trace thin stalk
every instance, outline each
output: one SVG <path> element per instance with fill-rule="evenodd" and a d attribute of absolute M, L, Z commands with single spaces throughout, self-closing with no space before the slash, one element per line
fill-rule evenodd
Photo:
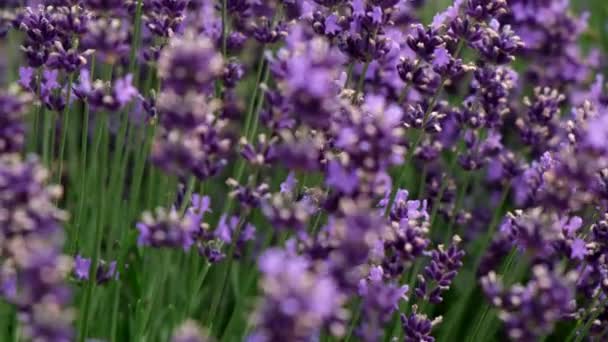
<path fill-rule="evenodd" d="M 253 113 L 255 109 L 255 105 L 260 87 L 263 81 L 264 70 L 267 65 L 263 59 L 259 64 L 257 69 L 255 85 L 253 91 L 251 99 L 249 103 L 247 112 L 245 120 L 245 124 L 244 128 L 245 136 L 248 137 L 248 133 L 250 129 L 252 123 L 253 117 Z"/>
<path fill-rule="evenodd" d="M 490 243 L 502 215 L 502 209 L 506 202 L 510 191 L 510 186 L 506 185 L 499 203 L 495 211 L 487 232 L 481 239 L 481 246 L 478 254 L 475 259 L 474 266 L 471 273 L 474 277 L 481 262 L 483 256 Z M 446 325 L 442 335 L 439 339 L 440 341 L 449 336 L 453 336 L 453 331 L 460 321 L 463 312 L 476 286 L 470 286 L 465 289 L 465 293 L 460 296 L 460 299 L 454 309 L 452 314 L 445 320 Z"/>
<path fill-rule="evenodd" d="M 74 254 L 77 251 L 80 232 L 83 220 L 85 201 L 87 178 L 88 172 L 85 171 L 87 166 L 88 139 L 90 115 L 90 107 L 85 98 L 84 102 L 83 125 L 81 133 L 81 144 L 80 169 L 83 171 L 81 175 L 80 191 L 76 223 L 75 231 L 72 237 L 72 245 L 70 249 Z M 91 67 L 90 74 L 94 76 L 95 60 L 94 54 L 91 59 Z"/>
<path fill-rule="evenodd" d="M 425 189 L 427 173 L 427 165 L 428 164 L 424 163 L 419 182 L 419 185 L 416 198 L 420 199 L 424 198 L 425 193 Z"/>
<path fill-rule="evenodd" d="M 347 77 L 344 84 L 344 89 L 348 89 L 348 86 L 352 78 L 353 71 L 354 67 L 354 62 L 350 62 L 347 69 Z"/>
<path fill-rule="evenodd" d="M 9 84 L 18 79 L 18 67 L 20 63 L 17 57 L 17 53 L 14 52 L 19 50 L 19 43 L 17 35 L 18 31 L 13 29 L 9 29 L 7 34 L 8 42 L 8 48 L 6 52 L 8 57 L 8 66 L 9 78 L 8 80 Z"/>
<path fill-rule="evenodd" d="M 135 162 L 134 173 L 134 178 L 129 192 L 133 195 L 130 197 L 131 205 L 128 209 L 128 217 L 127 222 L 131 222 L 136 213 L 137 205 L 139 202 L 139 196 L 145 167 L 145 163 L 154 133 L 153 127 L 149 127 L 146 133 L 145 140 Z M 112 341 L 118 341 L 117 329 L 118 325 L 118 312 L 120 300 L 120 294 L 123 280 L 119 278 L 116 281 L 114 292 L 112 312 L 111 335 Z M 129 249 L 127 245 L 131 239 L 132 234 L 123 234 L 120 245 L 121 249 L 117 262 L 119 274 L 125 274 L 125 261 L 127 257 Z"/>
<path fill-rule="evenodd" d="M 137 0 L 137 5 L 135 14 L 134 27 L 134 35 L 133 44 L 130 53 L 130 58 L 129 69 L 130 73 L 134 73 L 137 65 L 137 52 L 139 49 L 141 38 L 141 20 L 142 16 L 143 0 Z M 133 78 L 136 80 L 139 78 Z"/>
<path fill-rule="evenodd" d="M 253 115 L 253 121 L 252 125 L 251 130 L 248 134 L 248 138 L 250 141 L 253 140 L 257 132 L 258 127 L 259 123 L 259 116 L 261 108 L 264 102 L 265 89 L 264 88 L 269 76 L 269 72 L 270 70 L 269 66 L 267 66 L 264 73 L 262 80 L 261 88 L 258 97 L 259 97 Z"/>
<path fill-rule="evenodd" d="M 370 61 L 367 61 L 363 66 L 362 72 L 358 82 L 357 85 L 353 99 L 355 101 L 357 100 L 358 96 L 362 93 L 365 81 L 366 75 L 370 65 Z"/>
<path fill-rule="evenodd" d="M 242 227 L 246 220 L 242 219 L 239 223 L 229 250 L 225 268 L 226 268 L 223 273 L 224 275 L 220 284 L 221 284 L 219 296 L 218 295 L 214 296 L 209 313 L 211 314 L 208 316 L 206 321 L 208 325 L 213 324 L 212 320 L 217 317 L 218 310 L 223 300 L 226 290 L 228 282 L 228 278 L 230 274 L 237 242 L 241 231 Z"/>
<path fill-rule="evenodd" d="M 57 175 L 59 182 L 62 176 L 64 159 L 66 142 L 69 123 L 70 101 L 71 96 L 72 92 L 72 86 L 74 75 L 73 73 L 70 73 L 68 79 L 68 87 L 66 99 L 66 105 L 63 112 L 62 116 L 63 122 L 62 120 L 60 148 L 59 155 L 59 166 Z"/>
<path fill-rule="evenodd" d="M 180 208 L 179 209 L 180 215 L 182 215 L 183 216 L 189 203 L 191 197 L 194 192 L 194 190 L 196 183 L 196 179 L 194 176 L 190 176 L 188 182 L 185 194 Z"/>
<path fill-rule="evenodd" d="M 54 125 L 55 120 L 53 111 L 46 112 L 43 107 L 41 111 L 43 119 L 43 138 L 42 153 L 44 165 L 50 170 L 51 168 L 51 163 L 50 156 L 52 147 L 51 144 L 52 135 L 54 135 L 55 128 Z M 41 108 L 45 105 L 41 104 Z"/>
<path fill-rule="evenodd" d="M 590 312 L 586 312 L 578 319 L 574 329 L 571 332 L 565 340 L 565 341 L 569 342 L 573 341 L 579 342 L 586 335 L 588 330 L 593 322 L 602 312 L 602 306 L 608 305 L 608 297 L 602 303 L 601 301 L 593 314 L 589 315 L 589 318 L 584 325 L 582 330 L 579 330 L 582 324 L 585 320 Z M 593 300 L 597 300 L 597 298 L 603 293 L 599 291 L 593 296 Z"/>
<path fill-rule="evenodd" d="M 258 78 L 256 81 L 256 86 L 253 93 L 258 95 L 257 96 L 253 96 L 249 103 L 249 107 L 246 118 L 245 133 L 245 137 L 253 137 L 252 132 L 256 131 L 257 129 L 259 114 L 263 101 L 264 92 L 261 88 L 261 85 L 265 83 L 269 76 L 269 68 L 264 68 L 262 65 L 258 72 Z M 242 179 L 246 165 L 245 161 L 241 158 L 237 163 L 236 170 L 234 177 L 239 183 Z M 228 198 L 221 213 L 228 213 L 232 208 L 235 199 Z"/>
<path fill-rule="evenodd" d="M 95 211 L 96 215 L 96 226 L 95 230 L 93 255 L 89 270 L 90 277 L 86 287 L 85 297 L 81 308 L 82 316 L 82 324 L 79 336 L 79 341 L 84 342 L 88 332 L 88 323 L 91 313 L 91 303 L 93 288 L 95 284 L 97 275 L 96 269 L 98 264 L 103 233 L 104 220 L 105 216 L 106 192 L 104 189 L 103 173 L 99 168 L 103 166 L 97 164 L 101 161 L 103 153 L 100 153 L 101 144 L 104 139 L 103 137 L 107 134 L 107 124 L 108 118 L 107 114 L 102 114 L 99 122 L 97 122 L 97 132 L 93 155 L 99 158 L 92 167 L 95 173 L 99 178 L 99 187 L 100 209 Z"/>
<path fill-rule="evenodd" d="M 32 127 L 31 132 L 31 136 L 29 140 L 28 149 L 31 152 L 36 153 L 39 147 L 39 138 L 40 134 L 39 129 L 40 129 L 41 119 L 44 114 L 44 105 L 41 98 L 42 72 L 42 68 L 38 68 L 37 75 L 36 85 L 37 89 L 36 98 L 39 102 L 39 106 L 36 106 L 36 109 L 33 113 Z"/>
<path fill-rule="evenodd" d="M 405 166 L 402 168 L 397 181 L 391 192 L 388 204 L 386 208 L 386 213 L 387 215 L 396 195 L 397 190 L 402 186 L 406 171 L 410 164 L 415 151 L 424 138 L 425 133 L 425 129 L 433 109 L 435 106 L 445 86 L 447 79 L 442 78 L 440 85 L 430 102 L 423 116 L 420 132 L 417 137 L 413 145 L 410 147 L 405 159 Z M 454 54 L 457 59 L 464 47 L 464 40 L 460 40 Z M 402 95 L 402 97 L 406 95 Z"/>
<path fill-rule="evenodd" d="M 446 238 L 447 240 L 451 239 L 451 235 L 452 235 L 456 219 L 458 212 L 462 207 L 465 195 L 471 179 L 471 176 L 469 172 L 467 172 L 464 177 L 463 183 L 458 190 L 458 192 L 455 205 L 448 225 Z"/>
<path fill-rule="evenodd" d="M 353 304 L 354 308 L 354 315 L 348 328 L 348 331 L 344 340 L 345 341 L 349 342 L 353 336 L 355 328 L 359 320 L 361 313 L 361 304 L 360 300 L 357 300 L 357 302 Z"/>
<path fill-rule="evenodd" d="M 505 285 L 509 286 L 521 279 L 524 274 L 528 269 L 528 264 L 524 262 L 520 262 L 514 270 L 511 269 L 516 259 L 517 249 L 514 249 L 508 256 L 506 261 L 505 261 L 500 273 L 505 275 Z M 484 307 L 481 318 L 477 320 L 474 332 L 470 341 L 478 341 L 477 336 L 480 336 L 480 340 L 485 340 L 485 337 L 489 335 L 494 329 L 496 318 L 489 315 L 488 314 L 491 310 L 490 306 L 488 302 L 484 302 Z M 485 322 L 488 318 L 491 320 L 489 324 Z"/>

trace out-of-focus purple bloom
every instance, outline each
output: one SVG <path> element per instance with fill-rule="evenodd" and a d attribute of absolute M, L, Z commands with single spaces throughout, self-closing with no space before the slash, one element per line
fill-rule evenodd
<path fill-rule="evenodd" d="M 81 280 L 86 279 L 88 279 L 89 275 L 89 272 L 91 261 L 90 259 L 84 258 L 79 255 L 77 255 L 74 260 L 74 272 L 76 277 Z"/>
<path fill-rule="evenodd" d="M 8 91 L 0 91 L 0 155 L 21 152 L 25 138 L 25 126 L 24 117 L 25 107 L 31 100 L 31 95 L 10 90 Z"/>
<path fill-rule="evenodd" d="M 181 218 L 176 210 L 172 210 L 168 212 L 163 208 L 157 208 L 156 213 L 145 212 L 142 216 L 141 221 L 137 223 L 137 229 L 139 233 L 138 241 L 138 245 L 143 246 L 175 248 L 180 247 L 187 251 L 194 243 L 194 237 L 200 232 L 200 227 L 192 226 L 188 221 Z"/>
<path fill-rule="evenodd" d="M 315 210 L 314 206 L 308 198 L 304 196 L 301 200 L 296 200 L 296 194 L 290 191 L 282 192 L 273 195 L 268 199 L 262 201 L 261 205 L 262 211 L 267 219 L 277 228 L 281 228 L 299 230 L 305 228 L 309 218 L 314 212 Z"/>
<path fill-rule="evenodd" d="M 129 38 L 128 23 L 117 18 L 107 18 L 101 17 L 94 20 L 89 20 L 86 32 L 83 36 L 80 45 L 84 49 L 90 49 L 95 50 L 96 58 L 112 63 L 116 62 L 126 57 L 129 51 Z"/>
<path fill-rule="evenodd" d="M 183 95 L 189 92 L 202 93 L 209 91 L 212 83 L 216 78 L 222 75 L 224 68 L 224 63 L 222 55 L 216 51 L 213 42 L 207 37 L 188 31 L 183 35 L 178 37 L 174 37 L 169 41 L 169 45 L 163 49 L 158 64 L 158 72 L 163 84 L 163 89 L 169 89 L 178 94 Z"/>
<path fill-rule="evenodd" d="M 326 181 L 327 185 L 331 187 L 348 195 L 353 193 L 359 184 L 359 180 L 357 176 L 355 171 L 349 171 L 337 161 L 333 161 L 329 163 L 328 168 Z"/>
<path fill-rule="evenodd" d="M 295 179 L 295 174 L 292 170 L 288 175 L 284 181 L 280 184 L 280 189 L 281 193 L 293 193 L 298 182 L 296 178 Z"/>
<path fill-rule="evenodd" d="M 103 260 L 99 260 L 98 262 L 96 274 L 96 282 L 99 284 L 103 284 L 107 282 L 112 279 L 118 279 L 118 274 L 116 268 L 116 260 L 108 263 Z M 78 280 L 89 280 L 90 276 L 89 272 L 91 265 L 91 259 L 85 258 L 80 255 L 77 255 L 74 260 L 74 274 Z"/>
<path fill-rule="evenodd" d="M 71 73 L 81 69 L 87 64 L 87 57 L 93 53 L 93 50 L 87 50 L 81 53 L 73 48 L 66 50 L 60 41 L 55 42 L 55 50 L 49 54 L 49 58 L 47 62 L 48 67 L 57 69 L 64 70 L 69 73 Z"/>
<path fill-rule="evenodd" d="M 250 178 L 248 183 L 244 185 L 239 184 L 235 179 L 229 178 L 225 183 L 232 188 L 228 195 L 234 198 L 238 201 L 241 206 L 251 208 L 255 208 L 259 206 L 263 200 L 270 196 L 269 191 L 269 187 L 267 183 L 262 182 L 257 185 L 254 183 L 252 178 Z"/>
<path fill-rule="evenodd" d="M 363 314 L 362 325 L 359 330 L 359 334 L 364 341 L 377 341 L 382 334 L 382 328 L 390 319 L 394 311 L 398 310 L 400 301 L 407 299 L 406 294 L 408 291 L 408 285 L 399 286 L 391 283 L 385 283 L 383 277 L 383 271 L 381 267 L 376 266 L 371 269 L 367 278 L 360 281 L 359 288 L 359 293 L 363 298 Z"/>
<path fill-rule="evenodd" d="M 349 157 L 348 168 L 372 172 L 382 171 L 391 165 L 401 164 L 405 150 L 404 132 L 401 123 L 403 112 L 398 106 L 377 95 L 368 95 L 360 110 L 352 108 L 344 111 L 345 116 L 335 122 L 332 127 L 336 140 L 335 144 Z"/>
<path fill-rule="evenodd" d="M 145 5 L 146 13 L 144 17 L 144 22 L 147 28 L 156 35 L 160 37 L 170 37 L 174 35 L 174 33 L 179 32 L 186 14 L 188 0 L 153 0 Z"/>
<path fill-rule="evenodd" d="M 278 52 L 276 57 L 270 57 L 270 67 L 272 72 L 279 84 L 279 89 L 282 95 L 288 99 L 292 107 L 292 115 L 298 121 L 316 128 L 328 127 L 330 117 L 338 110 L 337 96 L 340 90 L 335 84 L 335 80 L 339 77 L 343 56 L 324 39 L 320 37 L 307 38 L 303 27 L 295 26 L 291 32 L 292 41 Z"/>
<path fill-rule="evenodd" d="M 112 111 L 118 111 L 125 107 L 130 102 L 134 99 L 139 97 L 139 91 L 132 85 L 133 77 L 130 73 L 122 78 L 117 78 L 113 85 L 99 80 L 91 82 L 89 71 L 83 69 L 80 73 L 79 83 L 73 86 L 74 94 L 80 98 L 88 102 L 91 107 L 96 109 Z"/>
<path fill-rule="evenodd" d="M 244 66 L 239 61 L 235 59 L 230 59 L 224 68 L 223 77 L 224 85 L 229 88 L 234 88 L 237 84 L 243 77 L 245 73 Z"/>
<path fill-rule="evenodd" d="M 304 256 L 290 255 L 287 251 L 276 249 L 269 249 L 259 258 L 259 266 L 263 276 L 261 282 L 263 298 L 254 315 L 254 321 L 256 328 L 249 341 L 263 342 L 278 341 L 295 341 L 311 339 L 319 333 L 323 327 L 329 328 L 331 333 L 337 334 L 344 333 L 343 329 L 329 324 L 334 319 L 343 317 L 343 309 L 344 297 L 340 292 L 336 283 L 327 275 L 312 268 L 312 263 Z"/>
<path fill-rule="evenodd" d="M 252 143 L 250 143 L 242 136 L 240 143 L 242 147 L 241 154 L 249 163 L 256 166 L 269 165 L 273 164 L 276 160 L 276 144 L 279 138 L 275 137 L 270 139 L 269 140 L 265 134 L 259 134 L 257 141 L 257 146 Z"/>
<path fill-rule="evenodd" d="M 559 274 L 554 270 L 550 270 L 543 266 L 534 266 L 532 279 L 525 285 L 516 284 L 510 288 L 504 288 L 502 283 L 493 272 L 481 279 L 482 288 L 494 306 L 498 307 L 500 311 L 499 316 L 504 323 L 510 338 L 520 340 L 534 340 L 549 332 L 557 321 L 572 313 L 575 303 L 573 277 L 568 275 L 564 276 Z"/>
<path fill-rule="evenodd" d="M 334 35 L 341 31 L 342 27 L 338 24 L 338 16 L 334 14 L 333 14 L 326 17 L 325 20 L 324 24 L 325 28 L 324 33 L 327 35 Z"/>
<path fill-rule="evenodd" d="M 138 90 L 134 87 L 132 83 L 133 79 L 133 75 L 128 73 L 124 78 L 120 78 L 115 81 L 113 88 L 113 92 L 118 103 L 120 107 L 123 107 L 139 94 Z"/>
<path fill-rule="evenodd" d="M 570 247 L 571 248 L 571 252 L 570 257 L 573 259 L 577 259 L 582 260 L 585 256 L 587 253 L 587 249 L 585 241 L 579 238 L 575 239 L 574 239 Z"/>
<path fill-rule="evenodd" d="M 192 227 L 192 230 L 196 230 L 200 228 L 204 214 L 211 211 L 211 202 L 209 196 L 202 196 L 198 194 L 192 194 L 190 205 L 186 212 L 186 218 L 188 222 Z"/>
<path fill-rule="evenodd" d="M 24 161 L 16 154 L 0 155 L 0 206 L 4 213 L 0 217 L 0 253 L 3 257 L 0 267 L 0 282 L 6 300 L 17 307 L 24 335 L 27 339 L 45 341 L 69 341 L 74 337 L 71 325 L 73 317 L 69 309 L 70 299 L 70 289 L 64 284 L 70 265 L 69 258 L 62 256 L 63 240 L 62 222 L 66 220 L 66 214 L 53 205 L 61 197 L 61 187 L 47 185 L 49 174 L 34 157 Z"/>
<path fill-rule="evenodd" d="M 172 336 L 171 342 L 208 342 L 212 340 L 206 334 L 194 320 L 188 320 L 177 327 Z"/>
<path fill-rule="evenodd" d="M 228 244 L 232 243 L 232 237 L 238 228 L 239 222 L 239 217 L 235 216 L 228 217 L 224 214 L 220 219 L 217 227 L 215 230 L 215 234 L 219 239 Z"/>

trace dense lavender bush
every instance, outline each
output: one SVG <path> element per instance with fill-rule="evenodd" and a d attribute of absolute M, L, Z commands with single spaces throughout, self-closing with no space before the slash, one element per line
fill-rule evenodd
<path fill-rule="evenodd" d="M 608 339 L 608 100 L 603 74 L 608 61 L 608 13 L 605 1 L 533 0 L 28 0 L 0 2 L 0 341 L 67 342 L 71 341 L 278 342 L 347 341 L 603 341 Z"/>

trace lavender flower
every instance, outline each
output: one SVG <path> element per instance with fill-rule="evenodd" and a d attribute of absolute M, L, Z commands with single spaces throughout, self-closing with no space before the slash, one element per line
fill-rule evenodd
<path fill-rule="evenodd" d="M 417 313 L 417 307 L 414 305 L 414 312 L 410 315 L 401 314 L 401 320 L 405 337 L 404 336 L 404 341 L 409 342 L 419 341 L 426 342 L 434 342 L 435 338 L 431 334 L 431 329 L 442 321 L 441 315 L 432 321 L 428 319 L 426 315 Z"/>
<path fill-rule="evenodd" d="M 164 89 L 170 90 L 182 96 L 188 92 L 203 93 L 207 91 L 215 78 L 222 75 L 224 67 L 224 63 L 221 54 L 216 51 L 212 41 L 208 38 L 203 36 L 197 35 L 193 31 L 188 31 L 183 36 L 175 37 L 171 39 L 168 46 L 164 48 L 159 59 L 158 66 L 159 77 L 163 80 L 163 85 Z"/>
<path fill-rule="evenodd" d="M 113 279 L 118 279 L 118 273 L 116 269 L 116 261 L 112 261 L 108 263 L 103 260 L 99 260 L 96 273 L 96 280 L 99 285 L 103 284 Z M 89 274 L 91 263 L 91 259 L 85 258 L 80 255 L 76 255 L 74 262 L 74 274 L 77 280 L 89 280 Z"/>
<path fill-rule="evenodd" d="M 500 309 L 500 318 L 505 323 L 509 338 L 525 341 L 532 341 L 551 330 L 556 321 L 571 313 L 574 303 L 574 298 L 572 277 L 559 275 L 543 266 L 536 266 L 533 270 L 533 277 L 525 286 L 517 284 L 506 290 L 493 272 L 481 279 L 482 287 L 492 303 Z"/>
<path fill-rule="evenodd" d="M 383 271 L 380 266 L 372 267 L 367 278 L 360 281 L 359 288 L 359 295 L 363 297 L 363 323 L 358 332 L 364 341 L 376 341 L 382 335 L 382 325 L 388 322 L 394 311 L 398 310 L 401 300 L 407 300 L 406 294 L 408 290 L 408 285 L 399 286 L 395 284 L 385 283 L 383 279 Z"/>
<path fill-rule="evenodd" d="M 20 29 L 26 33 L 26 37 L 21 48 L 25 55 L 28 62 L 29 66 L 36 68 L 44 65 L 47 61 L 57 33 L 49 14 L 41 5 L 35 11 L 28 7 L 25 11 L 23 16 L 20 20 L 19 25 Z"/>
<path fill-rule="evenodd" d="M 54 206 L 53 202 L 61 196 L 61 188 L 57 186 L 46 186 L 49 174 L 33 157 L 23 162 L 18 155 L 0 155 L 0 207 L 4 208 L 0 220 L 0 253 L 2 260 L 0 280 L 6 300 L 16 306 L 20 314 L 19 318 L 26 337 L 33 340 L 58 341 L 70 341 L 73 337 L 73 332 L 71 327 L 72 313 L 69 308 L 70 300 L 70 290 L 64 284 L 70 265 L 69 258 L 61 255 L 63 244 L 62 223 L 68 215 Z"/>
<path fill-rule="evenodd" d="M 398 190 L 389 214 L 392 224 L 384 235 L 383 242 L 384 255 L 383 262 L 383 267 L 387 272 L 388 276 L 396 279 L 402 274 L 406 266 L 423 254 L 430 243 L 428 236 L 429 227 L 430 223 L 426 205 L 426 201 L 408 200 L 408 193 L 404 190 Z M 387 197 L 380 203 L 384 206 L 389 202 Z"/>
<path fill-rule="evenodd" d="M 167 92 L 160 95 L 158 99 L 156 108 L 160 113 L 163 128 L 156 137 L 152 152 L 152 160 L 165 171 L 179 175 L 193 174 L 202 179 L 215 175 L 227 164 L 227 158 L 230 154 L 231 139 L 227 131 L 227 121 L 219 118 L 212 112 L 215 108 L 213 103 L 208 103 L 206 97 L 192 93 L 187 94 L 184 98 L 173 93 Z"/>
<path fill-rule="evenodd" d="M 99 79 L 91 83 L 89 72 L 84 68 L 80 73 L 79 83 L 73 87 L 75 95 L 87 101 L 91 107 L 102 110 L 113 111 L 118 111 L 125 107 L 130 102 L 139 95 L 138 90 L 132 85 L 133 77 L 130 73 L 123 78 L 119 78 L 114 81 L 115 84 L 105 83 Z"/>
<path fill-rule="evenodd" d="M 418 274 L 418 282 L 416 292 L 417 296 L 427 300 L 433 304 L 437 304 L 443 301 L 441 293 L 448 290 L 453 280 L 456 276 L 458 271 L 463 265 L 462 259 L 465 253 L 464 250 L 459 247 L 460 237 L 455 234 L 452 245 L 446 250 L 440 244 L 436 250 L 431 251 L 431 260 L 429 265 L 425 267 L 423 274 Z M 429 288 L 430 283 L 435 284 Z"/>
<path fill-rule="evenodd" d="M 186 8 L 188 4 L 188 0 L 153 0 L 146 8 L 146 15 L 144 18 L 146 26 L 153 33 L 161 37 L 171 37 L 175 32 L 179 32 L 182 26 L 186 13 Z"/>
<path fill-rule="evenodd" d="M 259 265 L 263 275 L 261 285 L 264 295 L 254 315 L 255 332 L 247 340 L 256 342 L 286 340 L 294 341 L 307 340 L 317 335 L 323 327 L 327 326 L 333 335 L 342 336 L 345 332 L 344 327 L 336 326 L 328 326 L 334 317 L 343 317 L 342 307 L 344 298 L 335 282 L 328 275 L 314 269 L 312 262 L 303 256 L 291 255 L 286 251 L 275 249 L 269 249 L 260 257 Z"/>
<path fill-rule="evenodd" d="M 18 92 L 14 89 L 7 91 L 0 91 L 0 155 L 19 152 L 22 150 L 25 138 L 24 116 L 25 106 L 32 98 L 27 94 Z"/>
<path fill-rule="evenodd" d="M 174 342 L 206 342 L 210 341 L 210 340 L 206 333 L 199 327 L 197 323 L 191 320 L 187 320 L 179 326 L 177 328 L 174 332 L 171 341 Z"/>
<path fill-rule="evenodd" d="M 163 208 L 157 208 L 154 214 L 146 211 L 142 216 L 142 220 L 136 225 L 139 233 L 138 242 L 139 246 L 163 247 L 176 248 L 180 247 L 187 251 L 194 243 L 194 237 L 200 232 L 200 227 L 194 225 L 190 222 L 181 218 L 176 210 L 172 210 L 168 212 Z"/>
<path fill-rule="evenodd" d="M 290 33 L 290 38 L 287 42 L 287 46 L 279 51 L 276 58 L 272 58 L 270 67 L 275 77 L 279 82 L 281 93 L 291 104 L 293 114 L 295 119 L 316 128 L 327 127 L 329 119 L 338 108 L 336 98 L 340 90 L 334 82 L 339 76 L 339 67 L 343 61 L 339 51 L 331 47 L 328 41 L 318 37 L 308 40 L 308 34 L 302 26 L 295 26 Z"/>
<path fill-rule="evenodd" d="M 115 18 L 104 18 L 102 17 L 88 22 L 86 32 L 82 38 L 81 45 L 83 49 L 92 49 L 96 51 L 96 55 L 101 59 L 110 63 L 114 63 L 126 57 L 129 51 L 129 35 L 127 23 Z"/>

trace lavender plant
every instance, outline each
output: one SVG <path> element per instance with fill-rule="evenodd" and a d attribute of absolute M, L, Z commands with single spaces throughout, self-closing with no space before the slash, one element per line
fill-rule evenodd
<path fill-rule="evenodd" d="M 249 341 L 254 342 L 363 341 L 602 341 L 608 339 L 608 106 L 604 76 L 608 46 L 608 6 L 605 1 L 529 0 L 10 0 L 0 3 L 0 340 L 45 342 L 96 341 Z"/>

